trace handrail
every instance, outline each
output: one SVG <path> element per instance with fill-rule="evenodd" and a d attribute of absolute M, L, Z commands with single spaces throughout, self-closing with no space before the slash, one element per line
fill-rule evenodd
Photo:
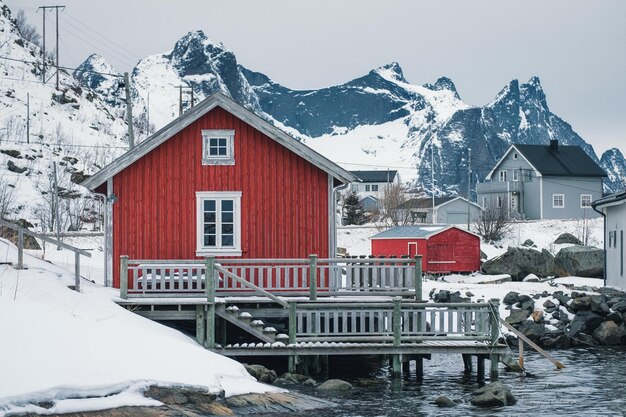
<path fill-rule="evenodd" d="M 19 225 L 0 219 L 0 225 L 7 227 L 18 232 L 18 262 L 17 269 L 23 269 L 24 234 L 26 234 L 42 240 L 56 245 L 59 247 L 72 251 L 75 255 L 74 266 L 75 282 L 74 289 L 78 292 L 80 292 L 80 254 L 91 259 L 91 254 L 87 251 L 62 242 L 39 233 L 31 231 Z"/>
<path fill-rule="evenodd" d="M 502 324 L 519 338 L 530 345 L 534 349 L 539 353 L 549 360 L 556 366 L 557 370 L 562 369 L 566 367 L 562 363 L 555 359 L 544 350 L 541 348 L 522 333 L 504 320 L 500 319 L 500 323 Z"/>
<path fill-rule="evenodd" d="M 223 268 L 220 264 L 216 263 L 214 266 L 214 269 L 227 276 L 241 284 L 246 286 L 252 289 L 256 292 L 274 301 L 279 304 L 285 308 L 289 308 L 289 304 L 287 302 L 263 289 L 245 280 Z"/>
<path fill-rule="evenodd" d="M 389 303 L 382 303 L 378 301 L 359 300 L 358 304 L 353 302 L 327 302 L 309 303 L 307 299 L 306 301 L 302 302 L 295 301 L 298 308 L 310 308 L 314 309 L 323 306 L 331 306 L 339 308 L 352 308 L 367 307 L 372 308 L 389 307 Z M 485 309 L 491 306 L 489 303 L 429 303 L 401 302 L 402 307 L 423 308 L 457 308 L 480 309 Z"/>

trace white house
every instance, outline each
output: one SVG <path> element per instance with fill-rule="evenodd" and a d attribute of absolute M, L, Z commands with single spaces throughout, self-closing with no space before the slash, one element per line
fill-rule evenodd
<path fill-rule="evenodd" d="M 605 253 L 605 285 L 615 287 L 626 290 L 626 279 L 624 273 L 624 257 L 625 253 L 624 244 L 624 231 L 626 228 L 626 191 L 610 195 L 593 202 L 592 207 L 605 217 L 605 235 L 604 239 Z"/>
<path fill-rule="evenodd" d="M 360 197 L 371 196 L 379 198 L 390 185 L 400 185 L 400 176 L 396 170 L 370 170 L 366 171 L 349 171 L 354 175 L 359 178 L 362 182 L 353 182 L 351 185 L 351 190 L 357 193 Z"/>

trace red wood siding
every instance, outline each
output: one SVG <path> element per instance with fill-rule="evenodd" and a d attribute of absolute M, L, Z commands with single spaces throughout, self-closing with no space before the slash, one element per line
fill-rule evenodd
<path fill-rule="evenodd" d="M 408 254 L 408 242 L 417 242 L 419 255 L 422 255 L 423 271 L 432 273 L 449 272 L 472 272 L 480 269 L 480 238 L 457 228 L 452 228 L 425 239 L 407 238 L 385 239 L 371 239 L 372 256 L 396 256 L 400 257 Z M 446 263 L 451 261 L 455 263 Z"/>
<path fill-rule="evenodd" d="M 328 203 L 328 174 L 321 170 L 223 109 L 217 107 L 115 176 L 113 180 L 113 191 L 119 200 L 113 205 L 113 258 L 114 286 L 119 287 L 119 255 L 127 255 L 132 259 L 194 259 L 196 250 L 196 191 L 241 191 L 241 246 L 243 258 L 304 258 L 313 252 L 322 257 L 328 257 L 329 234 Z M 201 129 L 231 129 L 235 130 L 234 147 L 235 164 L 230 166 L 202 166 Z"/>

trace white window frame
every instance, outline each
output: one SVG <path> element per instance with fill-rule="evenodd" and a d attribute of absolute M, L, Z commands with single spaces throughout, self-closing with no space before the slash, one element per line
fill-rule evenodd
<path fill-rule="evenodd" d="M 197 244 L 196 249 L 196 256 L 218 255 L 223 256 L 242 256 L 241 243 L 241 200 L 242 192 L 226 192 L 198 191 L 196 194 L 196 240 Z M 233 247 L 221 247 L 221 200 L 233 200 L 234 243 Z M 216 200 L 216 246 L 212 247 L 204 246 L 204 213 L 203 204 L 205 200 Z"/>
<path fill-rule="evenodd" d="M 366 184 L 365 186 L 365 190 L 366 192 L 370 192 L 370 188 L 371 188 L 370 184 Z"/>
<path fill-rule="evenodd" d="M 502 196 L 497 196 L 497 208 L 502 208 L 503 204 L 503 200 Z"/>
<path fill-rule="evenodd" d="M 580 194 L 580 207 L 583 209 L 587 209 L 591 208 L 592 196 L 592 194 Z M 588 205 L 584 205 L 583 203 L 583 199 L 584 197 L 588 197 L 589 199 L 589 203 Z"/>
<path fill-rule="evenodd" d="M 235 165 L 234 148 L 234 140 L 235 130 L 201 130 L 202 140 L 202 165 Z M 209 155 L 210 143 L 211 139 L 226 139 L 226 155 Z"/>
<path fill-rule="evenodd" d="M 378 184 L 372 184 L 371 187 L 371 191 L 373 192 L 377 192 L 379 191 L 379 187 Z"/>
<path fill-rule="evenodd" d="M 552 194 L 552 208 L 565 208 L 565 195 L 563 194 L 556 193 Z M 558 197 L 561 197 L 562 205 L 556 205 L 556 201 L 554 200 Z"/>
<path fill-rule="evenodd" d="M 512 180 L 515 182 L 519 181 L 519 175 L 518 170 L 513 169 L 515 170 L 512 171 Z"/>
<path fill-rule="evenodd" d="M 485 196 L 483 196 L 483 201 L 482 201 L 483 203 L 482 205 L 484 210 L 485 209 L 487 208 L 487 197 Z"/>
<path fill-rule="evenodd" d="M 500 170 L 499 173 L 499 181 L 502 182 L 506 182 L 507 180 L 507 170 Z"/>

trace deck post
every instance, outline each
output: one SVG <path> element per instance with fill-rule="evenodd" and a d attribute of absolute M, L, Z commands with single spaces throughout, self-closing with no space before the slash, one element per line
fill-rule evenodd
<path fill-rule="evenodd" d="M 296 343 L 297 322 L 296 313 L 296 303 L 292 301 L 293 302 L 289 302 L 289 328 L 288 326 L 289 345 L 295 345 Z M 292 353 L 288 358 L 288 372 L 293 373 L 296 371 L 296 358 Z"/>
<path fill-rule="evenodd" d="M 80 292 L 80 254 L 77 252 L 74 253 L 75 257 L 75 291 Z"/>
<path fill-rule="evenodd" d="M 414 258 L 415 262 L 414 280 L 415 292 L 415 301 L 422 301 L 422 283 L 423 285 L 422 276 L 422 256 L 417 254 Z"/>
<path fill-rule="evenodd" d="M 24 243 L 24 239 L 23 228 L 20 226 L 18 229 L 18 262 L 17 269 L 23 269 L 23 259 Z M 45 241 L 44 244 L 45 246 Z"/>
<path fill-rule="evenodd" d="M 313 301 L 317 300 L 317 255 L 312 253 L 309 257 L 309 278 L 310 296 L 310 300 Z"/>
<path fill-rule="evenodd" d="M 205 305 L 196 305 L 196 339 L 199 344 L 204 344 L 205 336 Z"/>
<path fill-rule="evenodd" d="M 215 257 L 211 256 L 205 257 L 205 270 L 206 268 L 205 276 L 206 286 L 205 286 L 208 305 L 208 312 L 206 318 L 206 336 L 205 347 L 212 350 L 215 346 L 215 267 Z"/>
<path fill-rule="evenodd" d="M 401 298 L 396 296 L 393 300 L 393 312 L 392 321 L 394 341 L 393 342 L 394 346 L 399 347 L 401 344 L 401 333 L 402 329 L 401 324 Z M 393 374 L 396 378 L 401 376 L 402 372 L 402 359 L 400 354 L 393 354 L 392 356 Z"/>
<path fill-rule="evenodd" d="M 480 381 L 484 380 L 485 374 L 485 356 L 483 355 L 477 355 L 477 379 Z"/>
<path fill-rule="evenodd" d="M 473 369 L 472 358 L 470 354 L 462 354 L 462 358 L 464 365 L 464 372 L 467 373 L 471 373 Z"/>
<path fill-rule="evenodd" d="M 124 299 L 128 298 L 128 255 L 121 255 L 120 258 L 120 298 Z"/>
<path fill-rule="evenodd" d="M 499 327 L 500 323 L 499 310 L 499 299 L 491 299 L 489 302 L 491 333 L 491 344 L 495 347 L 498 341 L 499 335 Z M 498 369 L 499 355 L 491 352 L 490 357 L 490 380 L 498 380 Z"/>

